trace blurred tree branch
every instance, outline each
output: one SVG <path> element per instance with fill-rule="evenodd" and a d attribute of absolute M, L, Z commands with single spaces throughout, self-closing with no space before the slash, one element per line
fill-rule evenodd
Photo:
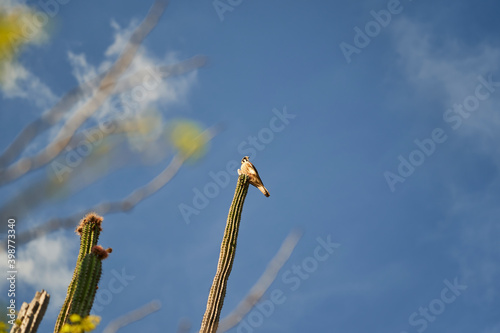
<path fill-rule="evenodd" d="M 39 135 L 58 123 L 62 118 L 66 112 L 76 105 L 80 101 L 89 97 L 97 84 L 102 80 L 106 73 L 104 73 L 88 82 L 83 83 L 67 93 L 49 110 L 40 117 L 26 126 L 0 156 L 0 175 L 5 167 L 22 153 L 23 149 L 35 139 Z M 205 56 L 198 55 L 172 65 L 155 66 L 154 73 L 160 78 L 165 79 L 175 76 L 184 74 L 194 69 L 202 67 L 206 64 L 207 60 Z M 146 70 L 140 70 L 118 81 L 113 94 L 117 94 L 129 90 L 138 85 L 143 78 L 148 74 Z M 0 184 L 14 180 L 2 179 Z M 74 136 L 80 134 L 76 132 L 69 144 L 74 141 Z M 115 128 L 116 124 L 111 124 L 110 127 Z"/>
<path fill-rule="evenodd" d="M 159 174 L 148 183 L 132 192 L 121 201 L 113 202 L 104 202 L 83 211 L 81 211 L 65 218 L 54 218 L 46 222 L 20 233 L 17 237 L 17 244 L 19 246 L 48 233 L 64 228 L 73 228 L 83 215 L 90 211 L 93 211 L 100 215 L 129 211 L 139 203 L 155 193 L 168 183 L 177 173 L 180 168 L 189 157 L 197 151 L 195 149 L 185 152 L 180 152 L 175 155 L 170 162 Z M 205 143 L 209 141 L 219 132 L 220 128 L 216 126 L 206 130 L 199 135 Z"/>
<path fill-rule="evenodd" d="M 274 282 L 279 271 L 290 257 L 302 234 L 303 233 L 297 230 L 293 230 L 285 239 L 277 253 L 269 263 L 265 271 L 258 280 L 245 297 L 237 306 L 237 307 L 221 320 L 217 332 L 222 333 L 227 331 L 236 326 L 252 309 L 260 300 L 273 282 Z"/>
<path fill-rule="evenodd" d="M 71 115 L 56 136 L 54 140 L 47 145 L 42 151 L 34 156 L 21 159 L 5 169 L 0 171 L 0 185 L 19 178 L 31 170 L 37 169 L 53 160 L 68 144 L 75 133 L 81 125 L 99 109 L 114 90 L 120 76 L 125 72 L 132 62 L 143 40 L 151 31 L 155 27 L 163 13 L 168 3 L 168 0 L 156 0 L 150 9 L 146 17 L 132 34 L 123 52 L 98 84 L 98 88 L 87 102 Z"/>
<path fill-rule="evenodd" d="M 135 310 L 134 310 L 127 314 L 114 320 L 107 325 L 103 332 L 104 333 L 116 333 L 119 329 L 138 321 L 153 313 L 157 311 L 161 308 L 161 303 L 155 300 Z"/>
<path fill-rule="evenodd" d="M 130 90 L 144 82 L 145 78 L 153 72 L 156 77 L 163 80 L 174 76 L 181 75 L 206 65 L 207 57 L 199 55 L 173 64 L 156 66 L 152 68 L 141 68 L 124 77 L 144 39 L 154 29 L 168 4 L 168 0 L 156 0 L 143 21 L 133 32 L 121 54 L 109 70 L 93 79 L 83 83 L 67 93 L 49 110 L 40 117 L 26 126 L 0 156 L 0 186 L 20 178 L 37 169 L 46 165 L 57 157 L 62 156 L 63 149 L 72 152 L 77 149 L 80 142 L 97 145 L 84 133 L 98 130 L 96 127 L 79 131 L 80 127 L 112 96 Z M 0 216 L 26 215 L 41 204 L 56 197 L 64 198 L 76 190 L 87 186 L 90 182 L 104 175 L 103 170 L 96 169 L 89 179 L 89 169 L 87 164 L 82 164 L 80 168 L 63 166 L 72 171 L 71 178 L 66 177 L 56 182 L 51 176 L 41 180 L 29 181 L 27 187 L 7 201 L 0 209 Z M 127 211 L 165 185 L 177 172 L 187 158 L 183 152 L 174 157 L 169 165 L 152 182 L 134 191 L 121 202 L 104 202 L 93 207 L 101 213 Z M 85 102 L 65 122 L 55 138 L 37 154 L 16 160 L 38 135 L 54 127 L 75 107 L 81 102 Z M 69 217 L 52 219 L 25 232 L 20 234 L 20 242 L 31 240 L 35 237 L 60 228 L 71 227 L 78 221 L 83 212 L 79 212 Z M 130 140 L 132 131 L 137 131 L 137 137 L 150 135 L 150 133 L 141 133 L 143 124 L 127 118 L 113 117 L 107 124 L 107 131 L 100 131 L 99 135 L 104 139 L 112 134 L 125 133 Z M 96 165 L 113 157 L 105 151 L 116 148 L 116 135 L 112 141 L 102 145 L 94 151 L 99 153 L 81 157 L 85 163 L 89 160 Z M 208 142 L 216 132 L 212 127 L 205 133 Z M 14 160 L 13 165 L 7 165 Z M 0 226 L 0 231 L 6 229 Z M 116 157 L 112 162 L 117 163 Z"/>

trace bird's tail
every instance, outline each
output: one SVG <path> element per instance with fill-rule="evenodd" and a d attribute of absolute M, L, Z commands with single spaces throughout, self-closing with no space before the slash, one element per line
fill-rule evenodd
<path fill-rule="evenodd" d="M 270 195 L 267 189 L 263 186 L 259 186 L 258 189 L 267 197 L 271 196 Z"/>

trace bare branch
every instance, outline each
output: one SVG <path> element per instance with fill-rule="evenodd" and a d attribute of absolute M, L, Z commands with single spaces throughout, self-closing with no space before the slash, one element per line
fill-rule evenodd
<path fill-rule="evenodd" d="M 177 333 L 188 333 L 190 330 L 192 325 L 191 325 L 190 321 L 186 318 L 182 318 L 179 323 L 178 326 Z"/>
<path fill-rule="evenodd" d="M 194 69 L 202 67 L 207 63 L 207 56 L 198 55 L 193 57 L 179 62 L 172 65 L 167 65 L 157 66 L 153 69 L 155 73 L 159 78 L 166 79 L 173 76 L 178 76 L 186 73 Z M 142 69 L 120 80 L 117 84 L 115 89 L 115 93 L 120 93 L 129 90 L 138 85 L 141 84 L 144 79 L 145 75 L 148 75 L 149 73 L 147 69 Z"/>
<path fill-rule="evenodd" d="M 65 218 L 55 218 L 21 233 L 17 237 L 17 244 L 19 246 L 48 233 L 64 228 L 74 228 L 78 220 L 89 211 L 93 211 L 100 215 L 129 211 L 142 201 L 155 193 L 168 183 L 175 175 L 186 160 L 192 155 L 194 151 L 184 155 L 180 153 L 176 154 L 166 168 L 147 184 L 135 190 L 122 200 L 117 202 L 105 202 Z M 207 142 L 217 135 L 220 129 L 220 126 L 214 126 L 201 133 L 200 136 Z"/>
<path fill-rule="evenodd" d="M 123 316 L 116 319 L 107 325 L 103 332 L 104 333 L 116 333 L 119 329 L 138 321 L 153 313 L 157 311 L 161 308 L 161 303 L 155 300 Z"/>
<path fill-rule="evenodd" d="M 0 168 L 4 168 L 7 164 L 12 162 L 36 137 L 56 124 L 61 120 L 65 113 L 77 104 L 81 100 L 88 98 L 97 85 L 107 73 L 104 73 L 89 81 L 81 84 L 77 87 L 66 93 L 51 109 L 44 113 L 41 117 L 30 123 L 23 129 L 0 156 Z M 156 66 L 154 70 L 156 75 L 160 78 L 165 79 L 170 77 L 184 74 L 194 69 L 202 67 L 207 63 L 207 56 L 198 55 L 171 65 Z M 149 75 L 146 70 L 141 70 L 119 80 L 113 94 L 121 93 L 138 85 L 143 80 L 145 75 Z"/>
<path fill-rule="evenodd" d="M 64 113 L 76 104 L 80 100 L 88 96 L 92 91 L 91 87 L 97 84 L 104 74 L 91 81 L 83 84 L 75 88 L 70 91 L 54 105 L 51 109 L 46 112 L 39 118 L 27 125 L 11 143 L 0 157 L 0 165 L 2 168 L 19 156 L 25 147 L 37 136 L 54 125 L 63 117 Z"/>
<path fill-rule="evenodd" d="M 31 170 L 36 169 L 48 163 L 56 157 L 67 145 L 74 134 L 83 123 L 96 112 L 114 90 L 118 79 L 126 70 L 133 60 L 141 43 L 156 25 L 168 4 L 168 0 L 156 0 L 145 18 L 132 34 L 123 52 L 101 81 L 97 90 L 90 99 L 71 116 L 67 121 L 51 143 L 43 150 L 35 156 L 21 159 L 4 170 L 0 170 L 0 184 L 12 181 L 22 176 Z"/>
<path fill-rule="evenodd" d="M 297 230 L 293 230 L 284 241 L 277 253 L 269 263 L 265 271 L 243 300 L 240 302 L 234 310 L 221 320 L 217 333 L 225 332 L 234 327 L 244 318 L 262 297 L 276 278 L 279 271 L 290 257 L 302 234 L 303 233 Z"/>

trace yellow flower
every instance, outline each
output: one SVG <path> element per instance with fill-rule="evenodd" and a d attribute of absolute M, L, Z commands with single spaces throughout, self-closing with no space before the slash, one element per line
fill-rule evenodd
<path fill-rule="evenodd" d="M 5 333 L 9 332 L 7 330 L 7 326 L 5 322 L 1 321 L 0 322 L 0 333 Z"/>
<path fill-rule="evenodd" d="M 5 67 L 9 65 L 25 44 L 34 43 L 40 43 L 45 37 L 44 24 L 48 22 L 41 22 L 39 13 L 26 6 L 18 6 L 13 9 L 8 10 L 0 7 L 0 80 Z"/>
<path fill-rule="evenodd" d="M 12 13 L 0 12 L 0 61 L 10 61 L 20 46 L 26 41 L 21 32 L 22 27 L 21 22 L 21 13 L 18 11 Z"/>
<path fill-rule="evenodd" d="M 70 319 L 71 322 L 77 324 L 75 323 L 79 323 L 81 320 L 81 316 L 77 314 L 72 314 L 69 319 Z"/>
<path fill-rule="evenodd" d="M 173 123 L 170 133 L 169 138 L 173 146 L 186 158 L 190 157 L 196 160 L 197 159 L 203 156 L 206 151 L 207 145 L 206 137 L 202 134 L 203 130 L 199 125 L 192 121 L 186 120 L 178 120 Z"/>
<path fill-rule="evenodd" d="M 60 331 L 60 333 L 69 333 L 73 332 L 73 326 L 67 323 L 65 323 L 62 327 Z"/>
<path fill-rule="evenodd" d="M 70 316 L 70 320 L 71 324 L 65 323 L 61 329 L 60 333 L 81 333 L 93 331 L 97 326 L 100 322 L 101 317 L 90 315 L 82 319 L 80 315 L 74 314 Z"/>
<path fill-rule="evenodd" d="M 88 316 L 82 320 L 81 326 L 84 331 L 87 332 L 94 330 L 100 322 L 100 317 L 91 315 Z"/>

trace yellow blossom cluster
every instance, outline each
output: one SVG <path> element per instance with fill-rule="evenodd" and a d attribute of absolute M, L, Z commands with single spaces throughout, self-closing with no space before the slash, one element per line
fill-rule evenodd
<path fill-rule="evenodd" d="M 100 322 L 100 317 L 92 315 L 90 315 L 82 319 L 78 314 L 74 314 L 70 316 L 70 323 L 65 323 L 61 329 L 60 333 L 81 333 L 93 331 L 97 326 Z"/>

